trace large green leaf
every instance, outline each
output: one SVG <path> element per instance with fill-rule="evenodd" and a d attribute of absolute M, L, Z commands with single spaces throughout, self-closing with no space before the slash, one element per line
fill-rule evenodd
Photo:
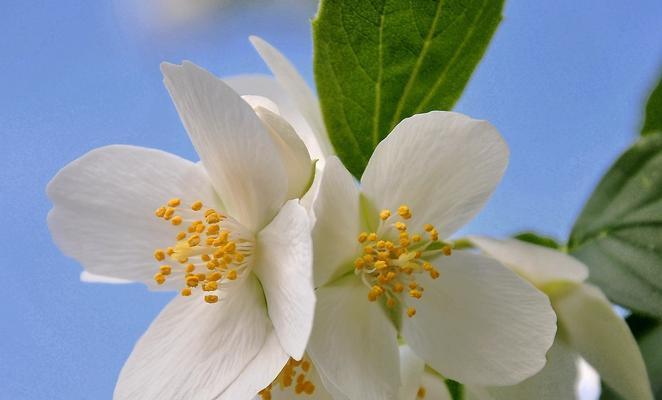
<path fill-rule="evenodd" d="M 317 18 L 313 23 L 315 80 L 325 122 L 332 142 L 339 156 L 354 175 L 360 176 L 375 147 L 391 130 L 401 120 L 414 114 L 435 110 L 449 110 L 459 98 L 474 69 L 482 57 L 493 34 L 501 19 L 503 0 L 424 0 L 414 1 L 392 0 L 322 0 Z"/>
<path fill-rule="evenodd" d="M 590 280 L 600 286 L 612 301 L 644 314 L 662 317 L 662 132 L 643 137 L 621 156 L 603 178 L 589 200 L 574 226 L 569 243 L 570 252 L 590 267 Z"/>
<path fill-rule="evenodd" d="M 650 95 L 646 105 L 645 116 L 644 123 L 641 132 L 642 135 L 647 135 L 656 132 L 662 132 L 662 75 L 656 86 Z"/>

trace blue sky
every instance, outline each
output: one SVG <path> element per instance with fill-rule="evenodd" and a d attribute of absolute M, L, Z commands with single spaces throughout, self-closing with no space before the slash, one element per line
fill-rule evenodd
<path fill-rule="evenodd" d="M 128 1 L 6 1 L 0 7 L 0 131 L 3 154 L 0 160 L 0 281 L 5 282 L 0 306 L 0 392 L 8 399 L 110 399 L 116 376 L 135 342 L 171 295 L 149 293 L 141 285 L 107 286 L 79 283 L 80 266 L 63 256 L 52 243 L 44 220 L 50 206 L 44 192 L 47 182 L 63 165 L 93 148 L 111 143 L 126 143 L 160 148 L 192 159 L 195 155 L 162 83 L 158 65 L 163 60 L 178 62 L 187 58 L 221 75 L 267 71 L 246 38 L 252 33 L 266 38 L 291 58 L 310 82 L 312 75 L 309 18 L 316 9 L 312 0 L 296 8 L 257 4 L 244 11 L 232 9 L 210 22 L 187 29 L 156 31 L 137 18 Z M 530 228 L 563 239 L 598 179 L 618 154 L 630 144 L 638 132 L 643 102 L 662 65 L 662 3 L 657 0 L 624 2 L 613 0 L 536 2 L 517 0 L 508 3 L 504 19 L 492 44 L 456 109 L 474 117 L 487 119 L 499 128 L 511 147 L 511 164 L 502 185 L 485 209 L 463 232 L 503 235 Z"/>

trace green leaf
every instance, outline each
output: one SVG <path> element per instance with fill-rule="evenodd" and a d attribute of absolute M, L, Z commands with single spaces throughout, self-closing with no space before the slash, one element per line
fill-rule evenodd
<path fill-rule="evenodd" d="M 662 132 L 643 137 L 621 156 L 602 179 L 575 224 L 569 240 L 569 252 L 589 266 L 590 270 L 589 280 L 600 286 L 612 301 L 643 314 L 662 317 Z"/>
<path fill-rule="evenodd" d="M 500 21 L 504 0 L 436 0 L 414 1 L 388 0 L 323 0 L 313 27 L 314 51 L 314 74 L 325 123 L 336 152 L 354 176 L 360 176 L 377 144 L 403 119 L 412 115 L 433 110 L 450 110 L 459 98 L 473 71 L 482 57 Z"/>
<path fill-rule="evenodd" d="M 646 135 L 657 132 L 662 132 L 662 76 L 661 76 L 656 86 L 650 95 L 647 102 L 646 106 L 644 123 L 641 132 L 642 135 Z"/>
<path fill-rule="evenodd" d="M 557 241 L 551 237 L 540 235 L 534 232 L 522 232 L 513 236 L 516 239 L 526 242 L 549 248 L 556 249 L 560 249 L 561 247 Z"/>
<path fill-rule="evenodd" d="M 645 363 L 646 365 L 653 392 L 656 399 L 662 399 L 662 322 L 645 316 L 634 314 L 625 319 L 627 322 L 637 341 Z M 620 396 L 603 384 L 602 391 L 601 400 L 625 400 Z"/>
<path fill-rule="evenodd" d="M 464 388 L 462 384 L 453 380 L 447 379 L 445 382 L 453 400 L 462 400 L 465 398 L 464 393 Z"/>

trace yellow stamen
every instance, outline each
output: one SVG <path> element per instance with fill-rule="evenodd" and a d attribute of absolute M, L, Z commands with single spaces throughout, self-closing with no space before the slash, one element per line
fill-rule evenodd
<path fill-rule="evenodd" d="M 154 258 L 158 261 L 163 261 L 165 258 L 165 253 L 163 250 L 159 249 L 157 249 L 154 253 Z"/>
<path fill-rule="evenodd" d="M 424 289 L 420 284 L 417 275 L 421 273 L 428 275 L 433 279 L 438 279 L 441 273 L 427 260 L 439 254 L 450 255 L 450 247 L 444 243 L 439 241 L 439 234 L 432 224 L 424 224 L 424 233 L 409 232 L 406 221 L 413 217 L 412 211 L 408 206 L 403 204 L 397 210 L 395 218 L 387 208 L 379 213 L 380 223 L 375 232 L 361 232 L 357 238 L 362 245 L 362 254 L 354 260 L 354 270 L 356 275 L 360 275 L 364 283 L 370 288 L 367 296 L 369 301 L 377 301 L 381 296 L 385 296 L 385 306 L 393 309 L 407 287 L 407 296 L 416 299 L 423 298 Z M 415 314 L 415 310 L 412 306 L 407 311 L 410 318 Z"/>
<path fill-rule="evenodd" d="M 161 285 L 165 283 L 166 279 L 166 277 L 160 272 L 154 275 L 154 280 L 155 280 L 157 284 Z"/>
<path fill-rule="evenodd" d="M 306 376 L 309 371 L 311 366 L 310 362 L 304 359 L 299 361 L 290 358 L 274 381 L 268 386 L 258 393 L 262 400 L 270 400 L 272 397 L 272 391 L 276 389 L 283 391 L 291 389 L 295 395 L 309 395 L 313 394 L 315 390 L 315 386 Z"/>

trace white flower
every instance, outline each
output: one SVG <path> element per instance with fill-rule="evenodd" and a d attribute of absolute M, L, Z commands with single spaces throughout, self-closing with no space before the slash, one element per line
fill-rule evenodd
<path fill-rule="evenodd" d="M 129 146 L 109 146 L 92 151 L 62 169 L 46 189 L 54 205 L 47 219 L 53 238 L 64 253 L 78 260 L 89 273 L 113 278 L 142 282 L 155 289 L 177 289 L 182 291 L 159 315 L 135 347 L 121 373 L 115 391 L 115 399 L 175 399 L 195 397 L 201 399 L 249 399 L 273 381 L 289 358 L 302 358 L 312 325 L 315 298 L 312 283 L 312 247 L 306 210 L 295 201 L 309 185 L 313 168 L 308 153 L 290 126 L 276 113 L 272 103 L 256 97 L 243 100 L 215 76 L 188 62 L 181 66 L 163 64 L 165 83 L 202 162 L 197 164 L 158 150 Z"/>
<path fill-rule="evenodd" d="M 376 147 L 359 185 L 335 156 L 327 159 L 314 209 L 317 220 L 313 231 L 315 280 L 317 303 L 314 327 L 308 350 L 324 381 L 352 400 L 394 399 L 400 387 L 398 347 L 398 334 L 427 363 L 448 378 L 467 383 L 513 385 L 542 369 L 556 330 L 555 316 L 546 297 L 532 286 L 492 259 L 463 251 L 454 251 L 439 239 L 448 237 L 476 214 L 497 185 L 507 164 L 508 150 L 498 133 L 490 124 L 450 112 L 431 112 L 405 119 Z"/>
<path fill-rule="evenodd" d="M 581 356 L 598 372 L 605 383 L 625 398 L 635 400 L 653 400 L 645 366 L 635 340 L 626 324 L 616 313 L 600 289 L 584 282 L 588 275 L 588 270 L 584 264 L 569 255 L 547 248 L 512 239 L 500 240 L 483 237 L 470 237 L 471 241 L 485 253 L 495 258 L 531 282 L 547 294 L 558 317 L 559 333 L 548 355 L 548 363 L 540 373 L 518 385 L 500 388 L 475 388 L 480 399 L 574 399 L 577 374 L 577 360 Z"/>

